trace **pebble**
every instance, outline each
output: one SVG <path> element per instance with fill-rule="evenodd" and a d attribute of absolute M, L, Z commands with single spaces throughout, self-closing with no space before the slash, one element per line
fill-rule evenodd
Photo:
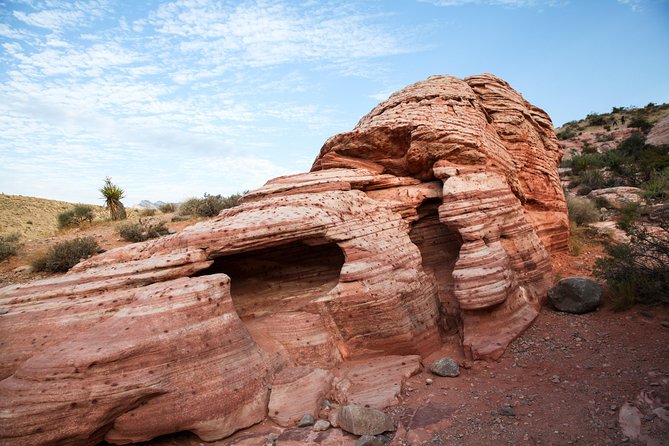
<path fill-rule="evenodd" d="M 557 375 L 553 375 L 550 379 L 551 382 L 556 383 L 560 383 L 560 377 Z"/>
<path fill-rule="evenodd" d="M 505 405 L 500 408 L 498 413 L 503 416 L 508 416 L 513 417 L 516 415 L 515 412 L 512 407 L 508 406 Z"/>
<path fill-rule="evenodd" d="M 299 421 L 297 426 L 300 427 L 305 427 L 314 425 L 314 419 L 312 415 L 310 414 L 304 414 L 300 421 Z"/>
<path fill-rule="evenodd" d="M 425 381 L 426 385 L 431 385 L 433 384 L 433 380 L 429 378 L 428 377 Z"/>
<path fill-rule="evenodd" d="M 662 321 L 661 324 L 661 326 L 666 327 L 664 328 L 669 328 L 669 321 Z"/>
<path fill-rule="evenodd" d="M 328 430 L 331 426 L 330 422 L 326 420 L 318 419 L 314 424 L 312 428 L 312 430 L 316 432 L 320 432 Z"/>

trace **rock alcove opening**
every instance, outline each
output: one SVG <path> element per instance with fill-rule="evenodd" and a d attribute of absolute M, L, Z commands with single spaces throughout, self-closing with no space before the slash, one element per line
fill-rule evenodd
<path fill-rule="evenodd" d="M 198 273 L 198 276 L 223 272 L 231 278 L 231 294 L 234 306 L 242 320 L 257 318 L 281 312 L 299 311 L 312 300 L 325 295 L 337 285 L 344 261 L 344 255 L 338 244 L 325 242 L 313 244 L 310 240 L 310 244 L 298 242 L 224 256 L 215 258 L 212 266 Z"/>
<path fill-rule="evenodd" d="M 454 283 L 452 274 L 462 245 L 462 241 L 458 233 L 451 230 L 439 220 L 438 209 L 442 203 L 440 199 L 428 199 L 418 209 L 419 219 L 412 224 L 410 231 L 410 239 L 419 249 L 421 254 L 423 269 L 436 282 L 442 313 L 442 327 L 448 335 L 457 333 L 461 324 L 459 313 L 459 305 L 454 293 Z"/>

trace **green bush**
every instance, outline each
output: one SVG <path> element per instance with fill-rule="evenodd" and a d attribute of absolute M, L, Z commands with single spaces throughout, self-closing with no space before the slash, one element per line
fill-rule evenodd
<path fill-rule="evenodd" d="M 32 264 L 33 270 L 37 271 L 58 272 L 64 272 L 68 270 L 78 263 L 82 259 L 87 258 L 96 253 L 99 248 L 97 243 L 93 237 L 85 237 L 62 242 L 51 247 L 44 256 L 37 259 Z"/>
<path fill-rule="evenodd" d="M 584 171 L 593 169 L 597 169 L 601 168 L 605 166 L 604 155 L 597 153 L 584 153 L 582 154 L 576 154 L 571 158 L 572 170 L 573 174 L 579 174 Z"/>
<path fill-rule="evenodd" d="M 73 209 L 63 212 L 58 215 L 58 225 L 59 229 L 70 227 L 79 227 L 84 221 L 92 222 L 94 216 L 93 209 L 91 206 L 80 204 L 76 204 Z"/>
<path fill-rule="evenodd" d="M 556 134 L 559 140 L 567 140 L 573 138 L 577 136 L 575 130 L 571 128 L 564 128 L 563 130 Z"/>
<path fill-rule="evenodd" d="M 175 203 L 164 203 L 159 206 L 159 208 L 160 212 L 165 213 L 171 213 L 176 211 L 177 207 Z"/>
<path fill-rule="evenodd" d="M 580 184 L 588 187 L 592 190 L 605 188 L 610 186 L 610 182 L 606 179 L 604 175 L 600 169 L 591 169 L 581 172 L 579 179 Z"/>
<path fill-rule="evenodd" d="M 606 124 L 607 124 L 606 118 L 604 116 L 593 113 L 592 113 L 588 115 L 587 116 L 587 120 L 589 125 L 594 126 L 602 126 Z"/>
<path fill-rule="evenodd" d="M 649 304 L 669 304 L 669 221 L 665 220 L 660 223 L 660 227 L 652 230 L 640 225 L 633 225 L 626 231 L 630 237 L 630 243 L 611 244 L 606 247 L 606 251 L 609 257 L 597 259 L 593 271 L 596 276 L 606 281 L 612 293 L 612 307 L 616 310 L 622 310 L 636 303 Z"/>
<path fill-rule="evenodd" d="M 224 209 L 231 208 L 238 205 L 243 194 L 234 194 L 224 197 L 220 195 L 210 195 L 205 193 L 203 198 L 190 198 L 179 205 L 179 215 L 189 215 L 203 217 L 212 217 L 217 215 Z"/>
<path fill-rule="evenodd" d="M 169 229 L 165 225 L 165 221 L 153 222 L 140 220 L 138 223 L 126 223 L 120 226 L 119 233 L 124 240 L 132 242 L 141 242 L 153 238 L 157 238 L 169 233 Z"/>
<path fill-rule="evenodd" d="M 583 197 L 575 197 L 568 194 L 566 197 L 569 219 L 579 226 L 599 221 L 599 212 L 592 201 Z"/>
<path fill-rule="evenodd" d="M 644 192 L 644 198 L 649 199 L 669 199 L 669 168 L 666 168 L 661 171 L 656 171 L 651 174 L 651 179 L 642 185 Z"/>
<path fill-rule="evenodd" d="M 641 208 L 639 203 L 631 202 L 627 202 L 622 205 L 618 210 L 619 216 L 617 224 L 618 227 L 623 230 L 626 231 L 630 230 L 636 223 L 641 213 Z"/>
<path fill-rule="evenodd" d="M 0 235 L 0 261 L 7 259 L 11 256 L 16 254 L 18 247 L 18 241 L 20 236 L 17 232 L 12 234 L 4 235 Z"/>
<path fill-rule="evenodd" d="M 652 123 L 651 123 L 643 117 L 637 116 L 638 117 L 634 117 L 628 124 L 628 127 L 635 128 L 637 128 L 643 132 L 646 133 L 652 129 L 653 125 Z"/>

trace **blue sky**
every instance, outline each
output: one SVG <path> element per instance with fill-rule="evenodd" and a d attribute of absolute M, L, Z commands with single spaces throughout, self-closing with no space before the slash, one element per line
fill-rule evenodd
<path fill-rule="evenodd" d="M 98 189 L 107 175 L 126 190 L 125 205 L 134 205 L 142 199 L 176 201 L 208 192 L 226 194 L 258 187 L 271 177 L 308 170 L 324 141 L 333 134 L 350 130 L 364 114 L 395 90 L 434 74 L 451 74 L 462 77 L 487 71 L 503 77 L 527 99 L 548 112 L 557 126 L 592 112 L 608 112 L 612 107 L 669 102 L 669 0 L 369 0 L 365 1 L 187 0 L 164 1 L 58 0 L 0 0 L 0 192 L 100 204 Z"/>

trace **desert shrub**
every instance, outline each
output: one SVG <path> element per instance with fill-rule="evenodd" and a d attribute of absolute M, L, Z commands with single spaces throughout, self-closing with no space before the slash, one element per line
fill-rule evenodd
<path fill-rule="evenodd" d="M 596 141 L 601 142 L 607 142 L 612 141 L 616 138 L 611 134 L 601 134 L 596 137 Z"/>
<path fill-rule="evenodd" d="M 652 129 L 653 125 L 652 123 L 651 123 L 643 117 L 639 116 L 638 116 L 630 120 L 628 124 L 628 127 L 635 128 L 637 128 L 643 132 L 646 133 Z"/>
<path fill-rule="evenodd" d="M 111 220 L 122 220 L 127 218 L 125 208 L 121 201 L 124 196 L 124 190 L 118 186 L 112 183 L 110 177 L 105 177 L 105 183 L 100 191 L 105 202 L 107 208 L 110 212 Z"/>
<path fill-rule="evenodd" d="M 661 171 L 656 171 L 651 174 L 651 179 L 642 185 L 644 192 L 644 198 L 649 199 L 669 199 L 669 168 L 666 168 Z"/>
<path fill-rule="evenodd" d="M 604 175 L 600 169 L 589 169 L 580 173 L 579 179 L 580 184 L 587 186 L 592 190 L 597 189 L 601 189 L 610 186 L 610 182 L 606 179 Z"/>
<path fill-rule="evenodd" d="M 159 206 L 159 208 L 160 212 L 165 213 L 171 213 L 176 211 L 177 207 L 175 203 L 164 203 Z"/>
<path fill-rule="evenodd" d="M 0 261 L 7 259 L 11 256 L 16 254 L 18 247 L 18 241 L 20 236 L 17 232 L 12 234 L 4 235 L 0 235 Z"/>
<path fill-rule="evenodd" d="M 604 197 L 600 196 L 594 198 L 594 202 L 595 206 L 599 209 L 604 208 L 609 209 L 612 207 L 611 203 Z"/>
<path fill-rule="evenodd" d="M 592 190 L 592 188 L 587 185 L 582 185 L 576 192 L 577 195 L 581 196 L 585 196 L 589 194 Z"/>
<path fill-rule="evenodd" d="M 606 251 L 609 257 L 597 259 L 593 271 L 596 276 L 606 281 L 612 293 L 612 308 L 618 310 L 622 310 L 636 303 L 648 304 L 669 303 L 669 221 L 664 220 L 660 225 L 652 230 L 642 225 L 633 225 L 626 231 L 630 238 L 630 243 L 612 244 L 606 246 Z"/>
<path fill-rule="evenodd" d="M 45 255 L 37 259 L 33 262 L 32 266 L 35 271 L 60 272 L 64 272 L 68 270 L 78 263 L 82 258 L 86 258 L 96 253 L 99 247 L 97 243 L 93 237 L 85 237 L 62 242 L 55 245 L 50 248 Z"/>
<path fill-rule="evenodd" d="M 572 128 L 567 127 L 562 130 L 558 133 L 557 134 L 558 139 L 561 140 L 567 140 L 575 137 L 576 135 L 576 131 Z"/>
<path fill-rule="evenodd" d="M 575 222 L 571 221 L 569 223 L 570 232 L 569 230 L 568 248 L 570 253 L 577 256 L 580 255 L 582 248 L 585 244 L 584 238 L 584 232 L 583 228 L 578 226 Z"/>
<path fill-rule="evenodd" d="M 588 141 L 584 141 L 582 145 L 582 153 L 586 153 L 589 154 L 593 153 L 597 153 L 597 149 Z"/>
<path fill-rule="evenodd" d="M 67 227 L 78 227 L 85 221 L 91 222 L 94 217 L 93 208 L 90 206 L 82 204 L 76 204 L 73 209 L 58 214 L 58 226 L 60 230 Z"/>
<path fill-rule="evenodd" d="M 577 154 L 573 156 L 571 162 L 572 166 L 572 170 L 574 174 L 579 174 L 584 171 L 594 169 L 598 169 L 604 167 L 605 164 L 603 155 L 598 153 L 584 153 L 582 154 Z"/>
<path fill-rule="evenodd" d="M 148 217 L 153 216 L 157 213 L 156 209 L 148 208 L 143 208 L 139 210 L 139 215 L 143 217 Z"/>
<path fill-rule="evenodd" d="M 602 126 L 606 124 L 607 124 L 606 118 L 604 116 L 593 113 L 587 115 L 588 124 L 592 126 Z"/>
<path fill-rule="evenodd" d="M 592 201 L 583 197 L 575 197 L 568 194 L 566 198 L 567 203 L 569 219 L 577 225 L 580 226 L 598 221 L 599 221 L 599 212 Z"/>
<path fill-rule="evenodd" d="M 619 217 L 618 219 L 617 226 L 621 229 L 625 231 L 630 230 L 637 221 L 641 213 L 641 208 L 639 203 L 633 202 L 627 202 L 622 205 L 618 210 Z"/>
<path fill-rule="evenodd" d="M 211 195 L 205 193 L 203 198 L 191 198 L 180 204 L 178 213 L 181 215 L 190 215 L 204 217 L 212 217 L 217 215 L 224 209 L 231 208 L 238 205 L 243 194 L 233 194 L 229 196 Z"/>
<path fill-rule="evenodd" d="M 646 137 L 640 132 L 635 132 L 627 138 L 620 142 L 617 148 L 619 152 L 626 156 L 633 156 L 642 149 L 645 144 Z"/>
<path fill-rule="evenodd" d="M 165 225 L 164 221 L 155 222 L 147 221 L 142 221 L 140 218 L 140 221 L 135 223 L 125 223 L 119 227 L 119 234 L 124 240 L 132 242 L 139 242 L 147 240 L 151 238 L 157 238 L 169 233 L 169 229 Z"/>

